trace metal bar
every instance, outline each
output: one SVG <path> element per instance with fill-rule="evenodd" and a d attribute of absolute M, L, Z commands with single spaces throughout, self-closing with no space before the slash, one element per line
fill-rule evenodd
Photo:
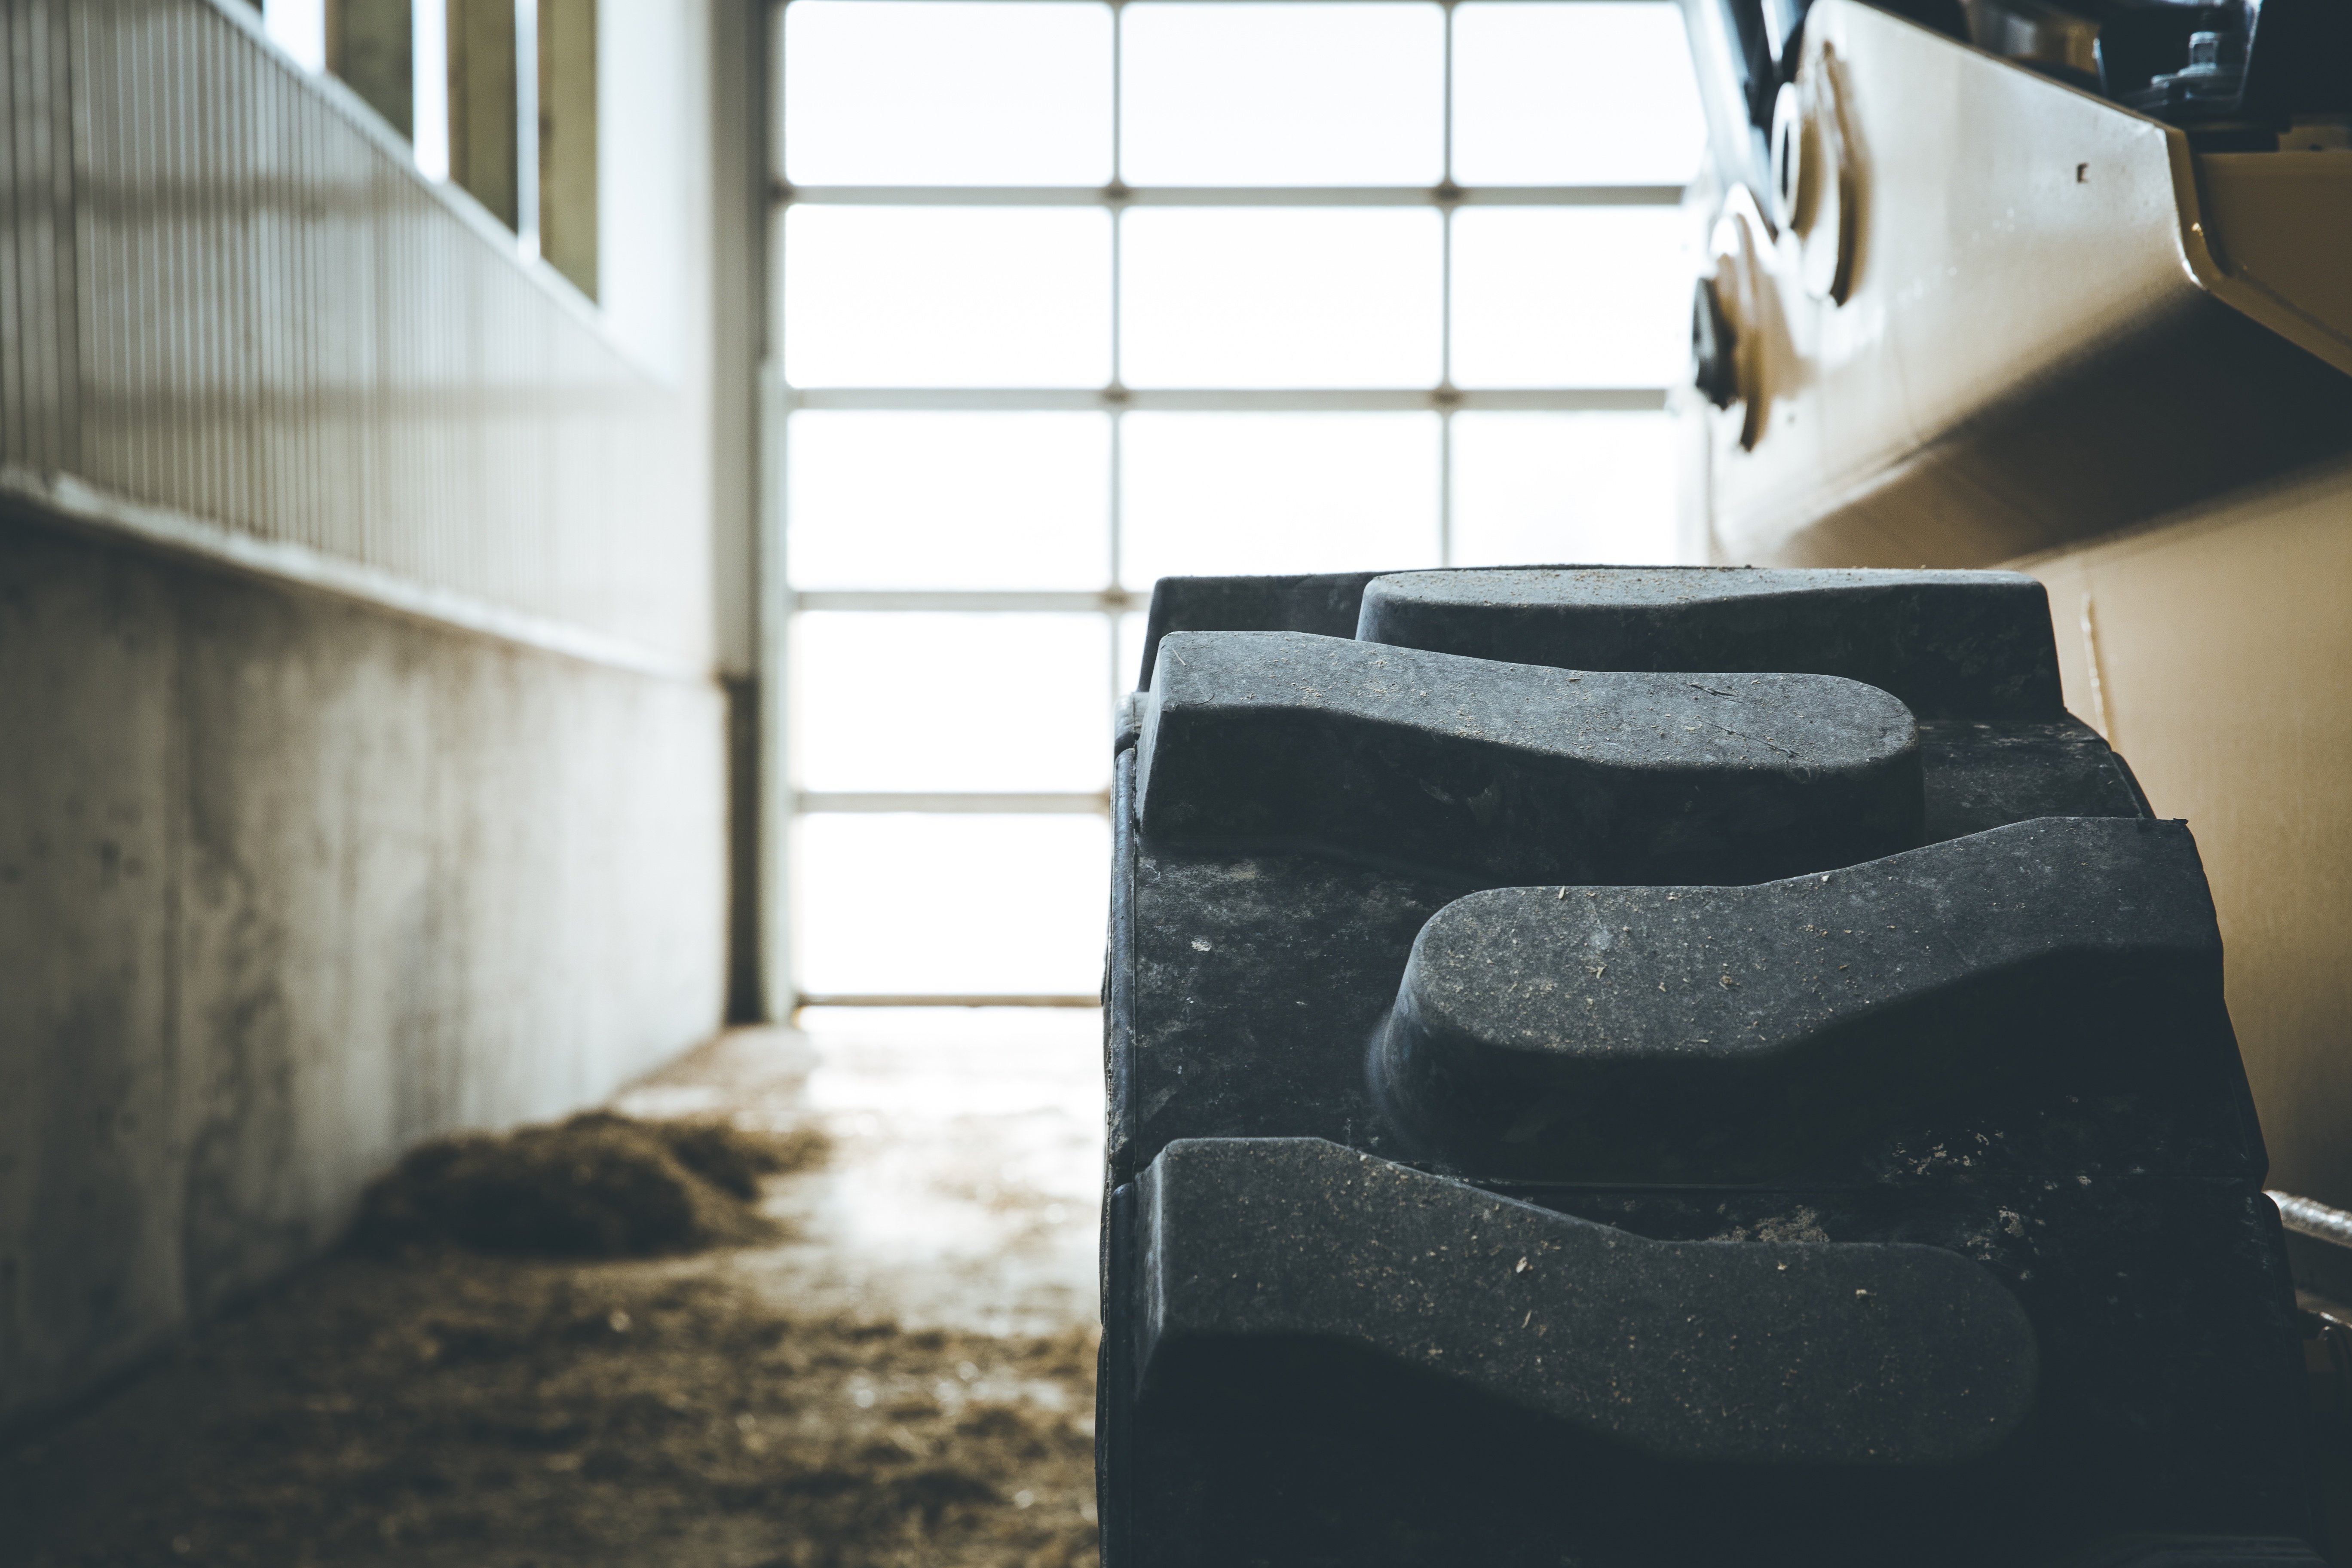
<path fill-rule="evenodd" d="M 798 996 L 793 1011 L 820 1007 L 870 1008 L 931 1007 L 1083 1008 L 1093 1009 L 1102 1005 L 1098 994 L 807 994 Z"/>
<path fill-rule="evenodd" d="M 772 185 L 772 198 L 779 205 L 920 206 L 1145 206 L 1212 207 L 1254 206 L 1375 207 L 1430 205 L 1586 206 L 1679 206 L 1685 187 L 1664 184 L 1598 184 L 1548 186 L 1169 187 L 1085 186 L 847 186 L 793 185 L 779 181 Z"/>
<path fill-rule="evenodd" d="M 2352 1248 L 2352 1215 L 2310 1199 L 2273 1189 L 2265 1194 L 2277 1206 L 2286 1229 L 2344 1247 Z"/>
<path fill-rule="evenodd" d="M 796 792 L 793 809 L 802 814 L 1045 815 L 1108 815 L 1110 808 L 1108 790 L 1089 793 L 1008 792 L 989 794 L 961 792 Z"/>
<path fill-rule="evenodd" d="M 1382 389 L 872 388 L 792 388 L 786 395 L 793 407 L 805 409 L 896 411 L 1356 412 L 1452 410 L 1567 412 L 1658 412 L 1666 408 L 1666 388 L 1558 388 L 1458 390 L 1434 387 Z"/>
<path fill-rule="evenodd" d="M 919 590 L 805 591 L 795 594 L 793 608 L 799 611 L 970 613 L 1118 613 L 1148 607 L 1150 595 L 1113 587 L 1097 591 L 1065 591 Z"/>

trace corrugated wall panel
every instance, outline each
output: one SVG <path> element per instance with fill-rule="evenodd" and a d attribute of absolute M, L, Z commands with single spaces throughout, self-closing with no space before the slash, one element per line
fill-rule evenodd
<path fill-rule="evenodd" d="M 79 365 L 72 142 L 72 88 L 64 36 L 66 0 L 11 0 L 6 21 L 6 192 L 0 201 L 6 220 L 7 315 L 0 332 L 0 352 L 9 362 L 0 375 L 0 436 L 29 461 L 56 469 L 77 458 Z"/>
<path fill-rule="evenodd" d="M 436 588 L 696 662 L 709 657 L 708 556 L 677 536 L 671 507 L 686 448 L 677 397 L 631 367 L 570 300 L 418 177 L 403 155 L 209 0 L 0 0 L 0 465 L 60 476 L 259 539 L 298 544 Z"/>

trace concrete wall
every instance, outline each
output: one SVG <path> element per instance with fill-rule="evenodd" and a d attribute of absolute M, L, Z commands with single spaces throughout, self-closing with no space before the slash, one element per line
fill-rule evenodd
<path fill-rule="evenodd" d="M 312 1254 L 341 1226 L 363 1182 L 426 1133 L 556 1115 L 702 1037 L 720 1016 L 725 899 L 723 702 L 716 685 L 630 674 L 411 620 L 378 609 L 0 517 L 0 1421 L 73 1394 L 201 1313 Z"/>
<path fill-rule="evenodd" d="M 2225 943 L 2228 998 L 2271 1155 L 2273 1186 L 2352 1209 L 2352 1142 L 2336 1124 L 2352 1113 L 2352 727 L 2345 680 L 2352 667 L 2352 466 L 2335 466 L 2130 532 L 2019 563 L 2049 586 L 2068 708 L 2100 727 L 2130 762 L 2158 814 L 2188 819 L 2208 870 Z"/>
<path fill-rule="evenodd" d="M 0 0 L 0 1426 L 70 1400 L 204 1313 L 313 1255 L 339 1234 L 364 1182 L 426 1135 L 563 1114 L 706 1036 L 721 1021 L 728 966 L 730 716 L 751 666 L 750 444 L 755 224 L 756 8 L 704 0 L 604 0 L 598 9 L 600 300 L 587 302 L 466 196 L 420 178 L 405 142 L 351 91 L 286 59 L 237 0 Z"/>

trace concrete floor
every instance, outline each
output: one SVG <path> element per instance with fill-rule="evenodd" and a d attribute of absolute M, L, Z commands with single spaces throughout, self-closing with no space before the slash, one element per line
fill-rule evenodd
<path fill-rule="evenodd" d="M 199 1329 L 161 1363 L 68 1423 L 0 1454 L 0 1566 L 311 1563 L 322 1568 L 624 1568 L 661 1561 L 751 1568 L 1082 1567 L 1096 1561 L 1092 1438 L 1100 1104 L 1097 1013 L 924 1010 L 810 1017 L 805 1029 L 740 1029 L 624 1089 L 613 1105 L 645 1117 L 724 1115 L 750 1128 L 825 1128 L 835 1147 L 824 1164 L 767 1180 L 761 1206 L 781 1223 L 777 1240 L 653 1258 L 554 1259 L 429 1252 L 395 1259 L 344 1252 Z"/>
<path fill-rule="evenodd" d="M 896 1320 L 904 1329 L 945 1328 L 992 1334 L 1045 1335 L 1096 1322 L 1102 1126 L 1099 1012 L 1089 1009 L 814 1009 L 797 1028 L 736 1029 L 622 1091 L 614 1108 L 647 1118 L 727 1114 L 748 1127 L 787 1128 L 816 1121 L 835 1138 L 835 1154 L 824 1169 L 772 1183 L 765 1211 L 786 1222 L 790 1240 L 731 1255 L 730 1270 L 801 1314 L 837 1310 L 865 1320 Z"/>

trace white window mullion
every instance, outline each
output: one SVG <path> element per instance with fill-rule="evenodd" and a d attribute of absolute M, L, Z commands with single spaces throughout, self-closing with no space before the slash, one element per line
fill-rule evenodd
<path fill-rule="evenodd" d="M 1679 206 L 1686 188 L 1679 184 L 1617 184 L 1523 186 L 1349 186 L 1345 187 L 1226 186 L 799 186 L 778 184 L 772 195 L 779 205 L 831 206 L 1066 207 L 1116 204 L 1149 207 L 1378 207 L 1453 205 L 1525 206 Z"/>
<path fill-rule="evenodd" d="M 1453 280 L 1454 200 L 1441 204 L 1442 237 L 1440 392 L 1447 395 L 1439 411 L 1438 563 L 1442 568 L 1454 565 L 1453 401 L 1454 293 Z M 1460 194 L 1454 180 L 1455 79 L 1454 59 L 1456 9 L 1453 0 L 1446 0 L 1444 8 L 1444 143 L 1441 189 L 1458 201 Z"/>
<path fill-rule="evenodd" d="M 1442 185 L 1450 190 L 1454 184 L 1454 55 L 1455 5 L 1453 0 L 1444 0 L 1444 138 Z"/>
<path fill-rule="evenodd" d="M 1453 410 L 1446 409 L 1440 412 L 1438 438 L 1440 442 L 1438 556 L 1441 568 L 1454 565 L 1454 471 Z"/>
<path fill-rule="evenodd" d="M 1002 590 L 813 590 L 797 592 L 795 609 L 802 612 L 995 614 L 1119 614 L 1143 606 L 1149 595 L 1129 594 L 1115 586 L 1097 591 L 1070 592 Z"/>
<path fill-rule="evenodd" d="M 961 12 L 913 39 L 869 26 L 862 46 L 853 6 L 810 5 L 804 32 L 865 74 L 844 78 L 814 47 L 782 78 L 805 86 L 790 112 L 779 93 L 775 131 L 776 279 L 786 277 L 783 212 L 792 209 L 866 209 L 795 217 L 804 268 L 839 272 L 822 295 L 825 312 L 870 310 L 886 329 L 894 310 L 944 311 L 937 353 L 891 360 L 887 333 L 846 336 L 848 347 L 826 362 L 815 351 L 828 341 L 821 314 L 799 338 L 810 379 L 1003 377 L 1036 374 L 1045 385 L 784 385 L 782 320 L 771 390 L 768 545 L 772 549 L 771 679 L 785 673 L 784 628 L 802 613 L 1076 616 L 1100 626 L 1109 678 L 1097 686 L 1077 658 L 1078 626 L 1062 619 L 1041 630 L 992 620 L 949 632 L 914 623 L 805 622 L 799 636 L 859 638 L 882 665 L 927 670 L 967 649 L 991 648 L 998 664 L 1019 668 L 1020 726 L 1073 713 L 1084 693 L 1101 689 L 1114 708 L 1135 673 L 1131 655 L 1150 590 L 1126 584 L 1159 571 L 1282 571 L 1275 557 L 1342 563 L 1331 552 L 1364 554 L 1364 564 L 1388 564 L 1409 527 L 1413 559 L 1430 561 L 1430 513 L 1422 501 L 1434 469 L 1435 563 L 1492 561 L 1517 537 L 1575 537 L 1629 496 L 1645 505 L 1633 471 L 1659 466 L 1647 453 L 1668 394 L 1663 385 L 1536 385 L 1538 376 L 1559 381 L 1647 379 L 1654 372 L 1656 300 L 1618 309 L 1625 326 L 1612 342 L 1635 342 L 1636 353 L 1590 359 L 1584 289 L 1616 300 L 1612 279 L 1557 282 L 1545 252 L 1539 277 L 1496 262 L 1519 254 L 1519 229 L 1558 230 L 1569 254 L 1630 258 L 1649 257 L 1664 214 L 1538 217 L 1528 209 L 1681 208 L 1682 184 L 1460 184 L 1456 181 L 1673 177 L 1678 171 L 1670 140 L 1646 133 L 1633 145 L 1666 148 L 1655 156 L 1590 155 L 1616 144 L 1584 129 L 1600 110 L 1556 103 L 1547 39 L 1584 37 L 1588 25 L 1543 18 L 1550 5 L 1506 6 L 1471 0 L 1433 0 L 1443 28 L 1387 15 L 1363 24 L 1364 47 L 1381 69 L 1333 79 L 1389 82 L 1393 114 L 1360 86 L 1320 86 L 1332 114 L 1313 120 L 1322 137 L 1301 142 L 1265 108 L 1287 79 L 1239 46 L 1202 54 L 1202 38 L 1244 41 L 1257 27 L 1302 70 L 1356 47 L 1356 32 L 1305 43 L 1294 20 L 1171 19 L 1172 5 L 1130 10 L 1129 0 L 1078 0 L 1049 22 L 1032 13 L 1016 21 L 1036 46 L 1012 44 Z M 1095 997 L 1055 990 L 1029 994 L 965 994 L 969 986 L 1066 986 L 1074 978 L 1075 931 L 1029 943 L 1061 967 L 1024 977 L 1014 947 L 980 964 L 971 948 L 941 965 L 909 955 L 949 952 L 938 933 L 956 933 L 993 952 L 1005 937 L 1001 923 L 949 919 L 928 936 L 873 903 L 871 883 L 893 864 L 954 865 L 987 886 L 1074 884 L 1085 858 L 1078 849 L 1110 810 L 1108 789 L 943 789 L 924 784 L 1073 784 L 1089 782 L 1069 761 L 1045 766 L 1025 752 L 1017 769 L 944 771 L 912 754 L 905 766 L 856 740 L 843 757 L 865 756 L 866 766 L 817 767 L 805 792 L 784 775 L 782 722 L 772 742 L 773 819 L 780 827 L 808 824 L 810 850 L 793 874 L 823 884 L 812 934 L 829 943 L 830 969 L 786 981 L 794 1005 L 1095 1005 Z M 1406 224 L 1405 216 L 1344 216 L 1331 209 L 1434 209 L 1438 254 L 1421 218 L 1415 273 L 1392 277 L 1366 262 L 1361 246 L 1304 263 L 1302 247 L 1231 237 L 1207 212 L 1146 217 L 1131 235 L 1128 215 L 1139 209 L 1255 209 L 1223 221 L 1255 233 L 1281 226 L 1274 209 L 1321 209 L 1325 216 L 1287 221 L 1328 228 Z M 1292 358 L 1253 361 L 1249 354 L 1295 331 L 1306 343 L 1315 307 L 1353 320 L 1379 283 L 1381 320 L 1424 299 L 1433 276 L 1439 293 L 1433 366 L 1425 304 L 1417 321 L 1413 363 L 1364 364 L 1318 347 Z M 808 462 L 826 467 L 804 470 L 810 547 L 830 550 L 829 565 L 804 558 L 800 569 L 818 583 L 931 582 L 937 588 L 796 588 L 784 558 L 786 431 L 804 413 Z M 810 645 L 843 670 L 811 700 L 810 722 L 830 704 L 835 733 L 879 693 L 928 686 L 929 676 L 856 676 L 862 655 Z M 1054 332 L 1102 322 L 1098 271 L 1108 262 L 1108 339 L 1092 339 L 1085 361 L 1032 364 L 974 323 L 1016 321 L 1028 335 L 1012 348 L 1056 342 Z M 1013 305 L 1003 310 L 953 307 L 961 275 L 901 269 L 904 258 L 946 253 L 969 268 L 1015 252 L 1024 262 L 984 286 Z M 1211 358 L 1205 338 L 1181 328 L 1176 341 L 1192 346 L 1171 361 L 1164 340 L 1187 310 L 1213 325 L 1229 300 L 1266 312 L 1265 331 Z M 1089 426 L 1108 442 L 1099 534 L 1083 499 L 1107 450 L 1056 437 L 1033 448 L 1031 433 L 1050 425 L 1066 431 Z M 1238 117 L 1208 111 L 1183 60 L 1256 93 Z M 1090 207 L 1105 213 L 1108 237 L 1079 265 L 1061 233 Z M 1550 323 L 1533 349 L 1499 358 L 1497 321 Z M 1255 178 L 1344 179 L 1355 176 L 1433 184 L 1264 185 L 1222 183 Z M 788 122 L 809 133 L 801 150 L 805 184 L 789 184 L 782 135 Z M 1166 257 L 1178 229 L 1214 267 L 1189 271 Z M 1132 387 L 1129 379 L 1245 381 L 1262 373 L 1264 384 Z M 1642 46 L 1664 22 L 1601 23 Z M 1070 899 L 1033 897 L 1034 917 L 1059 921 Z M 908 519 L 951 516 L 970 526 L 930 534 Z M 1284 384 L 1301 375 L 1341 382 L 1361 374 L 1370 386 Z M 1525 378 L 1527 385 L 1460 388 L 1457 379 Z M 956 994 L 900 994 L 905 982 L 959 987 Z M 1007 473 L 1064 475 L 1059 493 Z M 1062 648 L 1043 659 L 1017 649 L 1036 637 Z M 1430 89 L 1429 55 L 1441 47 L 1442 95 Z M 1361 125 L 1364 136 L 1334 145 L 1333 124 Z M 1063 130 L 1047 136 L 1031 110 L 1042 103 Z M 870 256 L 845 248 L 853 232 L 874 236 Z M 772 7 L 780 36 L 802 0 Z M 1000 53 L 1002 69 L 972 69 L 972 55 Z M 1010 248 L 1015 228 L 1040 237 L 1029 251 Z M 892 724 L 925 723 L 919 709 L 888 716 Z M 1003 179 L 996 184 L 916 184 L 973 177 Z M 1091 584 L 1096 549 L 1108 574 L 1099 589 Z M 1436 437 L 1434 464 L 1423 436 L 1402 438 L 1407 426 Z M 1408 59 L 1392 39 L 1420 28 Z M 1349 416 L 1345 418 L 1235 419 L 1234 416 Z M 1101 84 L 1108 41 L 1107 159 Z M 891 484 L 890 463 L 929 466 L 902 468 L 907 483 Z M 1432 130 L 1442 134 L 1442 157 L 1428 160 Z M 1071 15 L 1092 5 L 1107 8 L 1087 23 Z M 1381 140 L 1407 123 L 1417 141 Z M 1456 310 L 1456 272 L 1464 279 L 1465 309 Z M 1005 584 L 989 590 L 945 586 L 968 582 Z M 1129 185 L 1129 169 L 1160 184 Z M 1074 372 L 1091 384 L 1051 384 Z M 1411 471 L 1387 472 L 1409 452 Z M 903 83 L 904 102 L 890 99 L 893 80 Z M 1090 180 L 1107 161 L 1102 184 L 1055 183 Z M 1264 258 L 1237 271 L 1233 257 Z M 1064 752 L 1078 755 L 1064 721 Z M 768 711 L 785 718 L 781 692 Z M 790 991 L 814 981 L 820 994 Z M 1639 429 L 1630 446 L 1615 432 Z"/>
<path fill-rule="evenodd" d="M 1108 789 L 1091 792 L 921 792 L 918 791 L 795 792 L 794 810 L 799 813 L 940 815 L 1066 815 L 1107 816 L 1110 809 Z"/>
<path fill-rule="evenodd" d="M 1451 390 L 1438 387 L 1313 389 L 1309 388 L 958 388 L 819 387 L 793 389 L 787 395 L 796 409 L 947 412 L 991 411 L 1048 412 L 1063 411 L 1279 413 L 1286 412 L 1360 413 L 1444 410 L 1549 412 L 1658 412 L 1666 406 L 1667 388 L 1653 385 L 1619 387 L 1548 387 Z"/>

